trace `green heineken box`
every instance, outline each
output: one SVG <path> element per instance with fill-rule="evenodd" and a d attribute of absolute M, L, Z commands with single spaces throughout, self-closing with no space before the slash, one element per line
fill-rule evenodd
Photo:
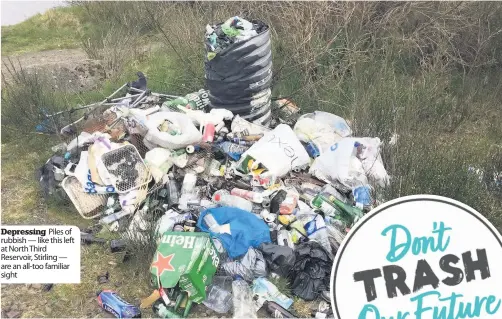
<path fill-rule="evenodd" d="M 158 288 L 173 288 L 179 283 L 180 288 L 188 293 L 189 299 L 197 303 L 204 301 L 206 297 L 206 287 L 211 284 L 213 276 L 216 272 L 219 263 L 219 259 L 217 251 L 213 244 L 211 239 L 207 233 L 179 232 L 165 232 L 161 238 L 150 269 L 154 285 Z"/>

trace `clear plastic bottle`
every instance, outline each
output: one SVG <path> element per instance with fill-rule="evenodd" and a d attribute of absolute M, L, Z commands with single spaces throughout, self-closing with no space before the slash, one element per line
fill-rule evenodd
<path fill-rule="evenodd" d="M 221 314 L 226 313 L 232 308 L 232 278 L 229 276 L 214 276 L 211 284 L 208 288 L 207 298 L 203 302 L 204 305 L 210 309 Z"/>
<path fill-rule="evenodd" d="M 170 206 L 179 204 L 180 193 L 179 192 L 177 184 L 173 177 L 170 177 L 168 183 L 169 196 L 168 201 Z"/>
<path fill-rule="evenodd" d="M 233 299 L 232 297 L 233 305 L 233 318 L 257 318 L 257 315 L 253 300 L 253 294 L 251 289 L 247 282 L 240 277 L 238 275 L 232 283 L 232 291 Z"/>
<path fill-rule="evenodd" d="M 347 197 L 343 195 L 334 187 L 330 184 L 326 184 L 322 189 L 322 191 L 320 192 L 322 196 L 326 198 L 330 198 L 332 196 L 340 201 L 345 202 L 343 203 L 347 202 Z"/>
<path fill-rule="evenodd" d="M 283 229 L 278 232 L 277 239 L 278 245 L 285 246 L 287 246 L 293 249 L 294 249 L 294 244 L 293 242 L 291 233 L 287 230 L 285 229 Z"/>
<path fill-rule="evenodd" d="M 233 188 L 231 191 L 231 195 L 233 195 L 241 197 L 254 203 L 256 203 L 261 204 L 264 200 L 263 195 L 257 192 L 251 191 L 246 190 L 237 188 Z"/>
<path fill-rule="evenodd" d="M 184 177 L 183 183 L 182 186 L 181 194 L 187 194 L 192 193 L 195 187 L 197 180 L 197 175 L 196 175 L 192 173 L 186 173 Z"/>
<path fill-rule="evenodd" d="M 213 199 L 218 205 L 222 206 L 226 206 L 238 208 L 246 211 L 251 212 L 253 208 L 253 204 L 249 201 L 241 197 L 223 193 L 216 192 L 213 197 Z"/>

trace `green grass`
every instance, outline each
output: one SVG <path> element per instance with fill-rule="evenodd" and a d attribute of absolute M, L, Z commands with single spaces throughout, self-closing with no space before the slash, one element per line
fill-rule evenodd
<path fill-rule="evenodd" d="M 18 24 L 11 26 L 2 26 L 2 55 L 12 55 L 30 52 L 35 52 L 47 50 L 77 48 L 80 46 L 80 40 L 79 33 L 84 28 L 84 24 L 79 17 L 82 8 L 75 6 L 51 9 L 43 14 L 38 14 Z"/>

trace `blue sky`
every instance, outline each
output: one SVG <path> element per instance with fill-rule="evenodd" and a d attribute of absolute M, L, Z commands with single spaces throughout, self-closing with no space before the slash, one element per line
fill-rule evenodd
<path fill-rule="evenodd" d="M 16 24 L 21 22 L 25 20 L 38 13 L 42 13 L 51 8 L 58 6 L 64 5 L 66 3 L 63 1 L 19 1 L 21 0 L 13 1 L 7 1 L 1 0 L 1 26 Z"/>

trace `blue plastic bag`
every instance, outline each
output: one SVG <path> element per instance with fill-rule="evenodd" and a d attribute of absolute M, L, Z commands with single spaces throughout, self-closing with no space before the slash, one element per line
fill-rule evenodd
<path fill-rule="evenodd" d="M 257 248 L 263 243 L 267 243 L 271 242 L 269 227 L 264 221 L 253 214 L 237 208 L 229 207 L 219 207 L 205 210 L 201 213 L 196 226 L 203 231 L 210 233 L 210 235 L 219 239 L 230 257 L 235 258 L 242 256 L 248 251 L 249 247 Z M 217 233 L 210 231 L 204 220 L 204 215 L 211 214 L 219 225 L 230 224 L 230 234 L 224 233 Z"/>

